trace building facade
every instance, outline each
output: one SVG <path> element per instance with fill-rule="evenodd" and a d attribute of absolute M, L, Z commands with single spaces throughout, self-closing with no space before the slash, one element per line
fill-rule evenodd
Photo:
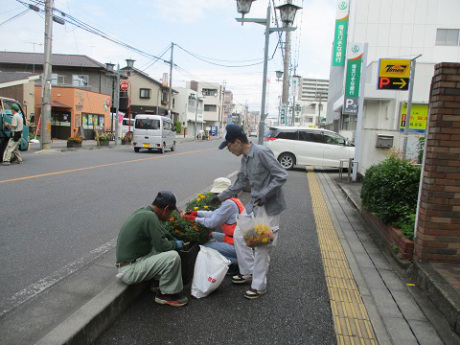
<path fill-rule="evenodd" d="M 429 90 L 435 64 L 441 62 L 460 62 L 460 22 L 457 15 L 460 10 L 460 2 L 456 0 L 414 0 L 410 1 L 366 0 L 352 0 L 348 2 L 350 7 L 347 45 L 349 47 L 357 43 L 368 43 L 367 62 L 365 67 L 364 101 L 362 125 L 359 130 L 361 146 L 357 148 L 358 173 L 363 174 L 372 165 L 386 158 L 391 149 L 401 150 L 403 139 L 401 125 L 408 98 L 408 91 L 378 90 L 379 60 L 383 58 L 402 59 L 412 59 L 418 56 L 415 73 L 411 121 L 420 119 L 418 135 L 423 137 L 428 109 Z M 327 118 L 328 127 L 342 133 L 345 137 L 354 140 L 356 135 L 357 115 L 343 115 L 345 65 L 331 66 Z M 416 155 L 417 134 L 410 137 L 408 151 L 410 158 Z M 378 147 L 381 135 L 391 139 L 391 146 L 384 148 Z"/>
<path fill-rule="evenodd" d="M 178 87 L 174 89 L 179 93 L 175 97 L 175 109 L 179 116 L 179 120 L 182 124 L 182 134 L 186 137 L 196 137 L 200 130 L 205 130 L 205 124 L 203 114 L 203 104 L 204 106 L 203 97 L 198 92 L 191 89 Z"/>

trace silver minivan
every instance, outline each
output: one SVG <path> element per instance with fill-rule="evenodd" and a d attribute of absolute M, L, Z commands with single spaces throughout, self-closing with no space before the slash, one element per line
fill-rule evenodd
<path fill-rule="evenodd" d="M 296 127 L 270 127 L 264 139 L 264 145 L 270 148 L 279 162 L 287 169 L 291 169 L 296 165 L 306 166 L 307 165 L 327 167 L 340 167 L 340 161 L 344 161 L 344 166 L 348 167 L 349 159 L 354 158 L 355 148 L 353 144 L 349 140 L 330 130 Z"/>
<path fill-rule="evenodd" d="M 166 149 L 175 150 L 175 134 L 173 121 L 167 117 L 156 115 L 138 114 L 135 118 L 133 135 L 133 139 L 132 141 L 135 153 L 140 151 L 140 149 L 157 150 L 162 153 L 164 153 Z"/>

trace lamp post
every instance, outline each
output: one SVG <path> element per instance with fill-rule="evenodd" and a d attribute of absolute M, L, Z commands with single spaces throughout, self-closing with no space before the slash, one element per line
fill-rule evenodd
<path fill-rule="evenodd" d="M 268 2 L 266 18 L 244 18 L 245 14 L 249 13 L 253 0 L 237 0 L 237 11 L 242 14 L 242 18 L 236 18 L 237 21 L 242 23 L 249 22 L 260 24 L 266 26 L 265 35 L 264 58 L 262 93 L 261 108 L 261 116 L 259 124 L 258 143 L 262 145 L 264 137 L 264 128 L 266 115 L 265 112 L 266 90 L 267 86 L 267 69 L 268 59 L 269 35 L 274 32 L 286 31 L 293 31 L 297 28 L 287 26 L 280 28 L 270 28 L 271 14 L 271 1 Z M 276 8 L 280 10 L 282 19 L 288 20 L 293 23 L 296 11 L 292 11 L 292 6 L 298 8 L 298 6 L 287 4 Z"/>

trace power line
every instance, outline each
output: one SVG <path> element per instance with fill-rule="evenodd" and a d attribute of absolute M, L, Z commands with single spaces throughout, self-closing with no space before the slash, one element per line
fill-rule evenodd
<path fill-rule="evenodd" d="M 0 26 L 1 26 L 14 19 L 19 17 L 23 15 L 29 11 L 28 9 L 27 9 L 23 11 L 10 18 L 5 21 L 1 23 L 0 22 Z"/>

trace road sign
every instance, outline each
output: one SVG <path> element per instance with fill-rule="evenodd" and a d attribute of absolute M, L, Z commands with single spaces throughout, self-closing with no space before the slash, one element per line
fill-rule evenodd
<path fill-rule="evenodd" d="M 411 60 L 407 59 L 380 59 L 379 69 L 378 88 L 380 90 L 399 90 L 404 91 L 409 89 L 410 74 Z"/>
<path fill-rule="evenodd" d="M 120 84 L 120 90 L 123 91 L 127 91 L 129 87 L 129 82 L 127 81 L 122 81 Z"/>

